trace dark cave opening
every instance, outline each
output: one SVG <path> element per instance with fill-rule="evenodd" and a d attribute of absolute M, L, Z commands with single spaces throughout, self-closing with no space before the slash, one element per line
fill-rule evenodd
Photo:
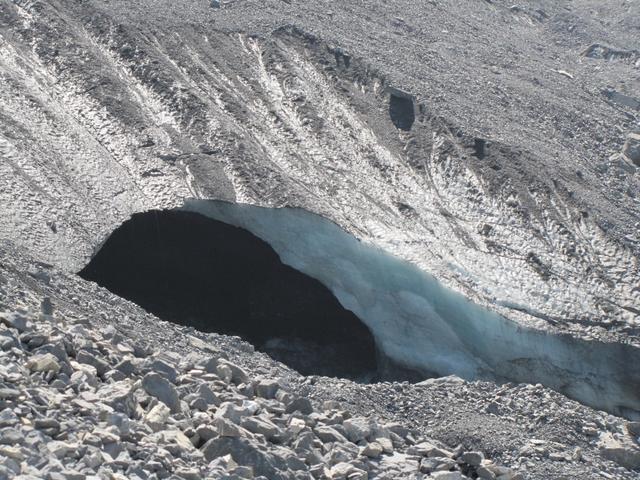
<path fill-rule="evenodd" d="M 415 120 L 414 104 L 413 99 L 391 93 L 389 103 L 389 114 L 392 121 L 396 128 L 405 131 L 410 131 Z"/>
<path fill-rule="evenodd" d="M 361 380 L 372 379 L 378 374 L 374 337 L 356 315 L 342 307 L 331 291 L 318 281 L 282 263 L 276 252 L 266 243 L 246 230 L 195 213 L 180 211 L 151 211 L 137 214 L 114 231 L 90 262 L 79 274 L 84 279 L 94 281 L 117 295 L 132 301 L 162 319 L 206 331 L 239 336 L 250 342 L 258 349 L 305 375 L 335 376 Z"/>

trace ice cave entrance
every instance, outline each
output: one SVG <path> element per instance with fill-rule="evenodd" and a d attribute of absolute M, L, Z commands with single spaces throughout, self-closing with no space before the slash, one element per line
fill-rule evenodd
<path fill-rule="evenodd" d="M 474 302 L 441 284 L 438 279 L 414 265 L 359 240 L 328 219 L 299 208 L 267 208 L 243 204 L 193 199 L 174 211 L 153 211 L 135 215 L 114 232 L 80 275 L 138 304 L 163 319 L 209 331 L 238 335 L 302 373 L 345 377 L 360 380 L 415 380 L 434 376 L 455 375 L 469 380 L 484 379 L 500 382 L 540 383 L 588 405 L 630 418 L 640 418 L 640 349 L 628 345 L 580 339 L 568 334 L 524 326 Z"/>
<path fill-rule="evenodd" d="M 206 331 L 240 336 L 255 346 L 303 374 L 313 374 L 371 380 L 376 374 L 376 354 L 374 340 L 369 330 L 354 313 L 342 307 L 331 291 L 318 281 L 282 263 L 277 253 L 265 242 L 244 229 L 211 219 L 197 213 L 182 211 L 151 211 L 135 215 L 112 234 L 91 261 L 80 273 L 80 277 L 97 282 L 119 296 L 130 300 L 162 319 Z"/>

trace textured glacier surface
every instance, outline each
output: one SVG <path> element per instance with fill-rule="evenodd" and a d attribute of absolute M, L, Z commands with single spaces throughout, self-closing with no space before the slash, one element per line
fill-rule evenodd
<path fill-rule="evenodd" d="M 188 200 L 183 208 L 248 230 L 270 244 L 285 263 L 317 279 L 329 288 L 343 305 L 357 314 L 373 333 L 378 349 L 400 364 L 432 374 L 443 375 L 455 374 L 466 379 L 490 379 L 543 384 L 591 406 L 630 417 L 638 417 L 640 410 L 640 353 L 631 346 L 574 339 L 570 336 L 522 327 L 498 314 L 473 303 L 460 294 L 441 285 L 437 279 L 413 265 L 360 241 L 329 220 L 301 209 L 289 208 L 274 209 L 215 201 Z"/>

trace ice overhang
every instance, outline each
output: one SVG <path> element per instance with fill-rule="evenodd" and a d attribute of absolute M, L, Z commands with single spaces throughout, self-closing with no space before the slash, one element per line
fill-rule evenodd
<path fill-rule="evenodd" d="M 343 306 L 357 315 L 372 332 L 379 350 L 394 361 L 407 367 L 441 375 L 453 374 L 469 380 L 482 379 L 542 384 L 590 406 L 636 419 L 640 414 L 640 350 L 629 345 L 591 341 L 523 326 L 469 300 L 462 295 L 445 287 L 434 277 L 411 264 L 357 239 L 329 220 L 296 207 L 275 209 L 216 201 L 188 200 L 182 208 L 232 225 L 244 228 L 268 243 L 278 254 L 284 263 L 316 279 L 329 288 Z"/>

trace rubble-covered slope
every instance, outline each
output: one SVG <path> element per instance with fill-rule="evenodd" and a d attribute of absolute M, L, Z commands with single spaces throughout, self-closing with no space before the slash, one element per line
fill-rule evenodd
<path fill-rule="evenodd" d="M 218 3 L 207 0 L 51 0 L 4 0 L 0 2 L 0 232 L 4 251 L 68 274 L 80 271 L 107 236 L 135 212 L 181 207 L 188 198 L 223 200 L 269 207 L 298 206 L 329 219 L 360 240 L 408 262 L 467 299 L 526 329 L 637 350 L 640 344 L 640 218 L 637 141 L 640 89 L 640 6 L 637 2 L 536 0 L 519 6 L 505 0 L 345 2 L 286 0 L 230 0 Z M 592 454 L 586 461 L 534 444 L 518 452 L 505 441 L 494 452 L 527 467 L 526 454 L 544 479 L 573 470 L 584 476 L 600 470 L 622 477 L 587 435 L 553 431 L 563 445 L 581 441 Z M 558 396 L 563 414 L 579 410 L 603 431 L 627 440 L 620 420 L 602 421 L 598 414 Z M 501 428 L 517 437 L 519 416 L 530 407 L 515 401 L 520 392 L 510 392 L 507 406 L 517 413 L 510 420 L 502 407 L 490 407 Z M 453 401 L 454 410 L 499 393 L 496 386 L 468 387 L 465 382 Z M 91 305 L 102 292 L 77 280 L 81 293 L 71 299 L 60 293 L 55 301 Z M 43 279 L 28 277 L 6 304 L 41 291 Z M 138 323 L 140 311 L 118 320 L 118 300 L 110 297 L 108 322 Z M 337 386 L 326 378 L 311 393 L 319 394 Z M 22 276 L 3 264 L 10 285 Z M 530 425 L 534 430 L 552 414 L 544 411 Z M 354 394 L 355 409 L 367 403 L 363 396 Z M 450 438 L 460 439 L 464 429 L 458 424 Z M 374 397 L 387 387 L 371 385 Z M 419 387 L 407 387 L 419 397 Z"/>
<path fill-rule="evenodd" d="M 638 477 L 639 448 L 635 444 L 639 425 L 581 405 L 540 385 L 495 384 L 448 377 L 415 384 L 385 382 L 367 385 L 326 377 L 302 377 L 236 337 L 208 334 L 159 320 L 133 304 L 71 274 L 24 256 L 21 251 L 3 242 L 0 249 L 0 478 L 149 478 L 266 478 L 350 478 L 466 479 L 479 474 L 481 479 L 530 480 L 601 478 L 625 480 Z"/>

